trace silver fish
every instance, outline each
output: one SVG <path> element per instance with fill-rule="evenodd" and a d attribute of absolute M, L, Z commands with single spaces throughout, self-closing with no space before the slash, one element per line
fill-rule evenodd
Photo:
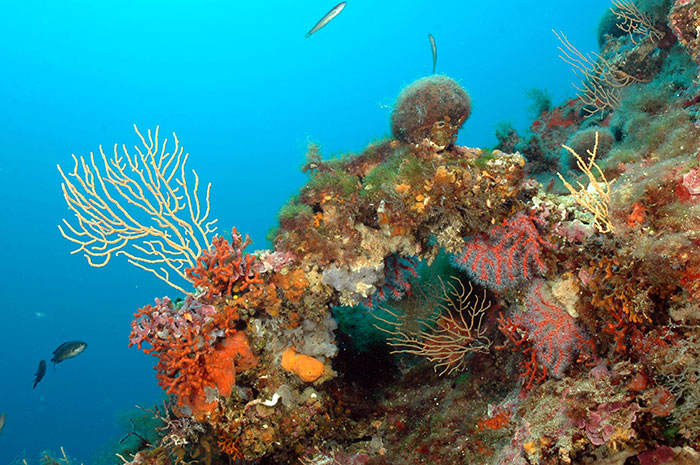
<path fill-rule="evenodd" d="M 36 388 L 37 384 L 42 380 L 46 372 L 46 362 L 45 360 L 41 360 L 38 367 L 37 371 L 35 375 L 33 389 Z"/>
<path fill-rule="evenodd" d="M 6 415 L 7 414 L 4 413 L 0 414 L 0 433 L 2 433 L 3 427 L 4 429 Z"/>
<path fill-rule="evenodd" d="M 329 11 L 322 19 L 318 21 L 315 25 L 305 36 L 306 39 L 323 27 L 327 24 L 341 12 L 346 6 L 346 2 L 341 2 Z"/>
<path fill-rule="evenodd" d="M 69 341 L 60 345 L 53 353 L 54 355 L 51 360 L 54 364 L 59 363 L 64 360 L 75 357 L 85 350 L 87 344 L 83 342 L 79 341 Z"/>
<path fill-rule="evenodd" d="M 437 58 L 437 52 L 436 43 L 434 38 L 432 34 L 429 33 L 428 37 L 430 42 L 432 54 L 433 64 L 432 73 L 434 74 L 435 73 Z"/>

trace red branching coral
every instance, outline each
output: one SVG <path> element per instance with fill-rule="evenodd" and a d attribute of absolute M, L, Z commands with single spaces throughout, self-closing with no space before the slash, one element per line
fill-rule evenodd
<path fill-rule="evenodd" d="M 541 237 L 535 225 L 543 221 L 521 213 L 505 220 L 502 225 L 494 227 L 486 234 L 482 233 L 469 238 L 464 248 L 460 254 L 453 257 L 453 262 L 456 266 L 465 270 L 476 283 L 494 290 L 500 290 L 511 287 L 545 272 L 546 268 L 542 255 L 542 247 L 555 248 L 552 244 Z"/>
<path fill-rule="evenodd" d="M 526 356 L 524 377 L 529 388 L 534 381 L 541 382 L 548 374 L 556 378 L 561 378 L 566 370 L 577 355 L 588 356 L 593 353 L 594 347 L 592 340 L 586 337 L 574 318 L 563 309 L 543 286 L 544 281 L 539 280 L 531 286 L 526 299 L 526 311 L 515 315 L 507 319 L 501 315 L 499 319 L 499 329 L 517 346 L 521 346 L 527 341 L 531 345 L 524 350 Z"/>
<path fill-rule="evenodd" d="M 159 359 L 155 367 L 159 384 L 167 393 L 177 396 L 179 405 L 188 405 L 195 414 L 209 413 L 216 406 L 215 397 L 220 396 L 225 397 L 230 394 L 235 381 L 236 372 L 253 367 L 256 362 L 244 332 L 233 329 L 233 321 L 224 321 L 224 319 L 235 319 L 236 315 L 229 312 L 216 312 L 213 306 L 203 305 L 190 297 L 182 306 L 173 305 L 168 298 L 156 301 L 156 306 L 148 305 L 137 312 L 133 321 L 130 343 L 141 349 L 144 342 L 150 345 L 144 352 L 155 356 Z"/>
<path fill-rule="evenodd" d="M 234 227 L 231 243 L 220 235 L 212 240 L 213 250 L 205 251 L 197 260 L 197 267 L 186 270 L 187 275 L 193 282 L 195 287 L 207 289 L 206 300 L 217 295 L 231 295 L 245 290 L 249 285 L 263 282 L 254 266 L 257 259 L 254 255 L 242 252 L 251 243 L 250 238 L 246 234 L 245 241 Z"/>
<path fill-rule="evenodd" d="M 389 299 L 394 300 L 398 300 L 411 291 L 411 284 L 410 280 L 417 277 L 417 268 L 419 263 L 417 259 L 410 257 L 402 257 L 396 254 L 392 254 L 385 259 L 383 272 L 384 276 L 384 283 L 378 287 L 375 293 L 363 301 L 364 305 L 371 309 L 376 306 Z"/>
<path fill-rule="evenodd" d="M 523 369 L 521 374 L 522 382 L 526 389 L 530 389 L 533 384 L 538 384 L 544 381 L 547 375 L 545 368 L 538 365 L 535 349 L 529 345 L 527 330 L 517 319 L 504 316 L 499 312 L 498 322 L 499 324 L 498 329 L 507 337 L 508 341 L 502 346 L 496 346 L 495 349 L 502 349 L 506 347 L 507 342 L 512 342 L 515 347 L 523 347 L 522 352 L 525 358 L 523 361 Z"/>

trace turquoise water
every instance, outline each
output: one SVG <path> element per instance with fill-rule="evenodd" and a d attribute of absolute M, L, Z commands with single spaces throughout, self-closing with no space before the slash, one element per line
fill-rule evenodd
<path fill-rule="evenodd" d="M 609 2 L 517 2 L 411 1 L 350 1 L 342 14 L 307 40 L 303 36 L 333 4 L 315 0 L 303 2 L 18 2 L 5 4 L 0 19 L 0 155 L 2 238 L 0 245 L 3 303 L 0 410 L 8 416 L 0 438 L 0 464 L 23 458 L 37 464 L 42 450 L 64 446 L 70 455 L 88 464 L 102 443 L 125 434 L 116 418 L 135 405 L 149 406 L 161 398 L 149 357 L 127 345 L 132 313 L 155 297 L 173 293 L 164 283 L 116 258 L 107 268 L 93 269 L 60 236 L 56 226 L 68 212 L 63 201 L 56 164 L 72 169 L 71 154 L 84 155 L 115 143 L 137 144 L 133 124 L 144 130 L 160 125 L 162 135 L 175 131 L 202 179 L 212 181 L 213 216 L 219 218 L 220 231 L 234 226 L 254 239 L 253 249 L 269 247 L 264 235 L 275 225 L 275 214 L 304 179 L 299 170 L 308 140 L 320 143 L 324 155 L 359 150 L 371 140 L 388 135 L 389 107 L 402 87 L 432 70 L 428 32 L 436 38 L 438 53 L 437 71 L 456 78 L 472 96 L 473 113 L 460 134 L 460 145 L 493 146 L 495 124 L 506 119 L 522 129 L 528 122 L 528 88 L 546 88 L 557 102 L 574 95 L 571 68 L 558 58 L 558 42 L 551 29 L 563 30 L 578 49 L 596 51 L 595 28 Z M 31 380 L 40 359 L 48 359 L 59 344 L 76 338 L 90 344 L 84 354 L 48 369 L 45 379 L 33 390 Z"/>

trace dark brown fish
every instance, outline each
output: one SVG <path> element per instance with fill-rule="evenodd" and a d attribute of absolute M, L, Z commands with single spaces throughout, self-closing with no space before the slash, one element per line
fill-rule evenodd
<path fill-rule="evenodd" d="M 76 356 L 83 352 L 87 346 L 86 342 L 78 341 L 69 341 L 60 345 L 53 353 L 54 354 L 51 360 L 54 364 L 55 368 L 55 364 L 65 360 Z"/>
<path fill-rule="evenodd" d="M 437 58 L 437 52 L 436 43 L 434 38 L 430 32 L 428 36 L 431 47 L 433 63 L 432 71 L 433 75 L 435 73 Z"/>
<path fill-rule="evenodd" d="M 4 413 L 0 414 L 0 433 L 2 433 L 3 427 L 4 429 L 6 415 L 7 414 Z"/>
<path fill-rule="evenodd" d="M 341 2 L 332 9 L 322 18 L 317 22 L 314 26 L 305 36 L 307 38 L 309 37 L 327 24 L 339 14 L 346 6 L 346 2 Z"/>
<path fill-rule="evenodd" d="M 36 388 L 37 384 L 42 380 L 46 372 L 46 361 L 44 360 L 39 361 L 39 365 L 35 374 L 33 389 Z"/>

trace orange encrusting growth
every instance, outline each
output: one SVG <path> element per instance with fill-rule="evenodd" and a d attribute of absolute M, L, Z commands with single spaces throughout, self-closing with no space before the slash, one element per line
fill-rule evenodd
<path fill-rule="evenodd" d="M 324 373 L 324 364 L 320 361 L 312 357 L 302 354 L 298 354 L 294 348 L 290 346 L 282 355 L 281 366 L 286 370 L 295 374 L 303 381 L 308 382 L 312 382 L 318 379 Z"/>
<path fill-rule="evenodd" d="M 304 270 L 300 268 L 297 268 L 284 274 L 282 273 L 275 273 L 271 279 L 272 283 L 282 292 L 287 300 L 292 303 L 299 303 L 310 282 L 306 278 Z"/>
<path fill-rule="evenodd" d="M 237 331 L 215 347 L 205 355 L 201 357 L 201 367 L 200 372 L 201 388 L 195 391 L 191 391 L 188 397 L 179 398 L 180 402 L 189 406 L 195 414 L 211 413 L 216 407 L 217 401 L 207 401 L 205 387 L 216 388 L 220 398 L 226 398 L 231 394 L 235 381 L 236 373 L 254 367 L 257 361 L 249 346 L 245 332 Z"/>

